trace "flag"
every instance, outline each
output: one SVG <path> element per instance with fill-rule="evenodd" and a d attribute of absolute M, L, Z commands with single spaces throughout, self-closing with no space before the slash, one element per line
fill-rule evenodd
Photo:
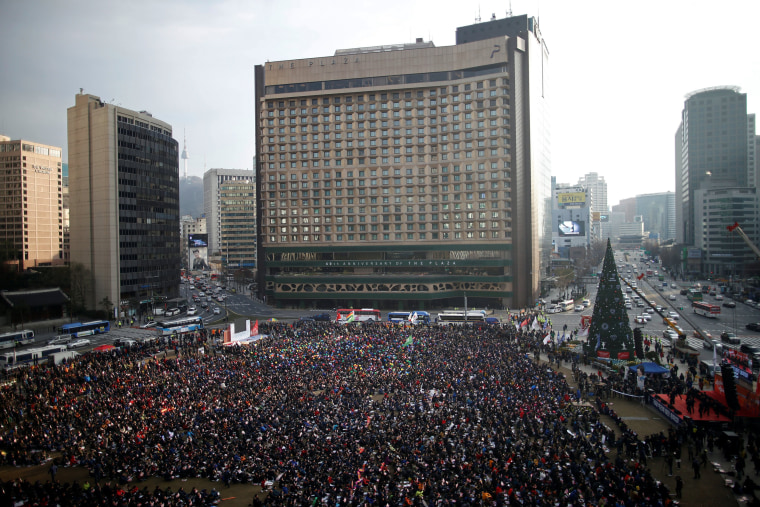
<path fill-rule="evenodd" d="M 526 326 L 528 323 L 528 319 L 526 318 L 520 325 L 521 328 Z"/>
<path fill-rule="evenodd" d="M 412 312 L 414 313 L 411 313 L 408 320 L 413 324 L 416 324 L 416 322 L 418 318 L 417 312 Z"/>
<path fill-rule="evenodd" d="M 531 324 L 531 329 L 534 330 L 534 331 L 539 329 L 538 319 L 534 319 L 532 325 Z"/>
<path fill-rule="evenodd" d="M 251 330 L 251 336 L 255 336 L 259 334 L 259 323 L 257 319 L 254 325 Z"/>
<path fill-rule="evenodd" d="M 589 328 L 587 327 L 584 328 L 583 327 L 577 335 L 579 337 L 587 337 L 589 334 Z"/>
<path fill-rule="evenodd" d="M 544 338 L 543 343 L 545 345 L 551 342 L 551 337 L 548 333 Z"/>
<path fill-rule="evenodd" d="M 346 320 L 347 324 L 349 322 L 353 322 L 355 319 L 355 313 L 354 311 L 350 311 L 352 312 L 347 316 Z"/>
<path fill-rule="evenodd" d="M 410 335 L 407 339 L 402 345 L 402 347 L 406 347 L 412 345 L 413 343 L 413 336 Z"/>
<path fill-rule="evenodd" d="M 733 232 L 735 229 L 739 227 L 739 226 L 738 222 L 736 222 L 732 225 L 727 226 L 727 228 L 729 232 Z"/>
<path fill-rule="evenodd" d="M 639 280 L 641 280 L 645 275 L 645 273 L 641 273 L 637 278 Z"/>

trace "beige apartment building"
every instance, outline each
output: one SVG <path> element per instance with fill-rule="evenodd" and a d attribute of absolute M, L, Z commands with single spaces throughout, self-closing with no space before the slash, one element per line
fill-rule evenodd
<path fill-rule="evenodd" d="M 3 256 L 11 258 L 19 271 L 36 267 L 61 265 L 65 264 L 63 247 L 62 156 L 61 148 L 24 140 L 13 140 L 5 136 L 0 136 L 0 219 L 0 245 L 10 250 Z"/>
<path fill-rule="evenodd" d="M 261 293 L 274 303 L 415 309 L 462 306 L 466 296 L 472 306 L 526 306 L 534 304 L 551 246 L 550 211 L 550 175 L 545 83 L 548 53 L 534 18 L 519 16 L 457 28 L 457 45 L 441 47 L 418 39 L 416 43 L 338 50 L 333 55 L 271 62 L 255 67 L 258 234 L 258 285 Z"/>

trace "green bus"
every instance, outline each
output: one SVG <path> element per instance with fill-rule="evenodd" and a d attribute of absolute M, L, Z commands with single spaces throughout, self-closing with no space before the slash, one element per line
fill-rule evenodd
<path fill-rule="evenodd" d="M 698 302 L 702 301 L 702 294 L 700 290 L 698 289 L 689 289 L 688 293 L 687 294 L 687 299 L 692 302 Z"/>

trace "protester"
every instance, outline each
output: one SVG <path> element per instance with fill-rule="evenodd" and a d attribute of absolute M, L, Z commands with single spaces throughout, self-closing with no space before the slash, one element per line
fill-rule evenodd
<path fill-rule="evenodd" d="M 241 483 L 269 485 L 269 505 L 402 504 L 473 505 L 481 502 L 576 505 L 630 503 L 645 498 L 652 504 L 666 501 L 668 494 L 640 462 L 642 443 L 608 407 L 576 407 L 569 402 L 575 394 L 562 375 L 533 359 L 547 348 L 542 331 L 503 326 L 474 327 L 317 324 L 295 328 L 277 322 L 260 328 L 268 336 L 247 347 L 215 347 L 199 334 L 107 354 L 89 354 L 66 366 L 42 367 L 16 372 L 15 382 L 0 392 L 0 416 L 6 423 L 0 436 L 3 464 L 32 465 L 38 450 L 62 452 L 64 466 L 86 466 L 97 480 L 78 496 L 109 495 L 114 487 L 128 494 L 151 495 L 137 487 L 148 476 L 172 478 L 205 477 L 228 484 Z M 614 417 L 633 453 L 629 461 L 607 457 L 615 435 L 601 420 L 599 408 Z M 153 353 L 174 349 L 178 356 L 155 359 Z"/>

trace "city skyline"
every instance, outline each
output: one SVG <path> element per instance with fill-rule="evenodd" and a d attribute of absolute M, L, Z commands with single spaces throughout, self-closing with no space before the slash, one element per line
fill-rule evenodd
<path fill-rule="evenodd" d="M 204 168 L 251 168 L 254 155 L 253 68 L 268 61 L 295 60 L 320 55 L 331 57 L 337 49 L 412 42 L 419 36 L 439 47 L 453 45 L 456 27 L 472 24 L 479 12 L 482 22 L 504 18 L 509 4 L 488 1 L 470 5 L 423 2 L 390 2 L 375 10 L 372 4 L 336 3 L 327 11 L 314 4 L 295 2 L 147 2 L 128 8 L 86 1 L 73 4 L 42 1 L 5 5 L 0 27 L 7 47 L 17 40 L 25 41 L 0 57 L 4 70 L 0 78 L 0 134 L 64 147 L 64 162 L 68 161 L 65 110 L 80 87 L 116 105 L 144 108 L 173 125 L 178 143 L 186 132 L 189 175 L 202 177 Z M 549 49 L 551 118 L 552 172 L 559 182 L 574 183 L 586 173 L 597 172 L 608 182 L 609 206 L 634 195 L 675 190 L 673 138 L 687 94 L 707 87 L 737 85 L 748 97 L 748 113 L 758 113 L 756 105 L 760 91 L 760 58 L 752 49 L 753 21 L 760 10 L 755 4 L 731 0 L 718 6 L 704 2 L 638 3 L 635 10 L 601 2 L 568 3 L 556 1 L 511 1 L 512 15 L 536 16 Z M 29 26 L 35 26 L 35 37 L 23 36 Z M 402 11 L 409 23 L 397 22 Z M 366 13 L 372 12 L 372 24 L 366 22 Z"/>

